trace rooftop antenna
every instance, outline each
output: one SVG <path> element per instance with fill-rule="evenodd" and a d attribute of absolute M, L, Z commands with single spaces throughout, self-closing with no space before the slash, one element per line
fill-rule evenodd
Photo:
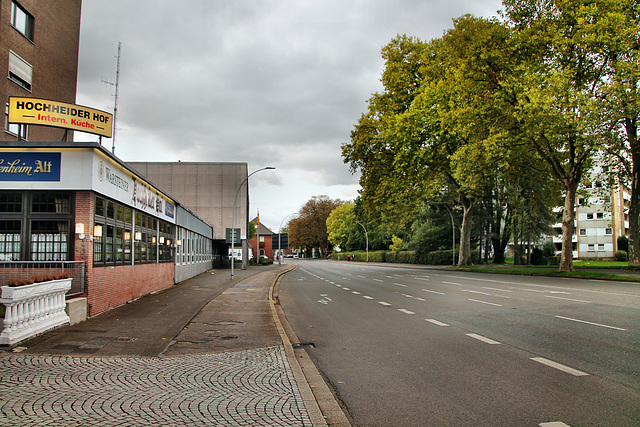
<path fill-rule="evenodd" d="M 103 83 L 109 84 L 116 87 L 115 88 L 114 112 L 113 119 L 113 123 L 112 146 L 112 154 L 115 154 L 116 130 L 116 125 L 118 104 L 119 84 L 119 70 L 120 66 L 121 46 L 121 41 L 118 44 L 117 60 L 116 75 L 115 83 L 110 82 L 105 80 L 102 80 Z"/>

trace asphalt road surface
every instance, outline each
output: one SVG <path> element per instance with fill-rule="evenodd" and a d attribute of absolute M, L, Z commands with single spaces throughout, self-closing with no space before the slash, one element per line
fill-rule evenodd
<path fill-rule="evenodd" d="M 620 282 L 498 275 L 313 260 L 300 260 L 298 269 L 286 275 L 280 285 L 280 300 L 289 321 L 301 342 L 314 344 L 307 351 L 345 405 L 356 425 L 363 426 L 636 426 L 640 425 L 640 285 Z"/>

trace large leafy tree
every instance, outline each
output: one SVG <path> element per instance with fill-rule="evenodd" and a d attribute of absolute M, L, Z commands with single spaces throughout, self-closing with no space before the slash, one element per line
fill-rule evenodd
<path fill-rule="evenodd" d="M 316 248 L 323 255 L 329 246 L 329 242 L 327 228 L 327 219 L 332 211 L 343 202 L 337 199 L 334 200 L 325 195 L 312 197 L 300 210 L 297 218 L 293 219 L 289 222 L 290 242 L 292 246 L 311 248 Z"/>
<path fill-rule="evenodd" d="M 504 106 L 513 137 L 531 146 L 546 163 L 551 174 L 561 185 L 564 196 L 564 205 L 562 223 L 563 236 L 562 257 L 559 269 L 564 272 L 573 270 L 573 256 L 572 239 L 575 227 L 575 202 L 578 188 L 585 172 L 589 170 L 593 156 L 602 146 L 602 122 L 596 119 L 598 110 L 597 96 L 607 84 L 606 70 L 609 59 L 602 37 L 594 37 L 602 20 L 606 17 L 605 2 L 590 2 L 571 0 L 504 0 L 505 14 L 514 30 L 513 39 L 520 49 L 519 64 L 513 72 L 509 81 L 502 84 L 504 99 L 510 107 Z"/>
<path fill-rule="evenodd" d="M 618 172 L 618 177 L 623 185 L 631 190 L 631 199 L 629 205 L 629 265 L 640 266 L 640 142 L 638 138 L 638 121 L 640 114 L 640 3 L 636 0 L 611 0 L 603 3 L 607 6 L 607 15 L 601 20 L 597 31 L 591 36 L 601 40 L 609 54 L 607 73 L 608 85 L 604 86 L 600 98 L 602 109 L 602 121 L 612 130 L 607 135 L 611 137 L 607 155 L 609 160 L 614 160 L 607 172 Z"/>
<path fill-rule="evenodd" d="M 357 249 L 354 239 L 358 227 L 354 211 L 355 203 L 349 202 L 336 207 L 330 214 L 326 222 L 329 242 L 333 245 L 347 251 Z"/>

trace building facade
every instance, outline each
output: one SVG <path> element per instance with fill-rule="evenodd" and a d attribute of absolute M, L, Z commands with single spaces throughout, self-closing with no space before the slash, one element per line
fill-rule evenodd
<path fill-rule="evenodd" d="M 75 104 L 78 67 L 78 60 L 81 14 L 81 0 L 62 0 L 50 1 L 28 0 L 0 0 L 0 61 L 8 78 L 0 81 L 0 97 L 5 107 L 4 134 L 1 140 L 56 141 L 73 141 L 73 132 L 61 128 L 33 125 L 8 124 L 8 100 L 10 96 L 47 99 L 71 104 Z"/>
<path fill-rule="evenodd" d="M 205 222 L 97 143 L 50 143 L 21 141 L 0 143 L 0 259 L 3 281 L 13 277 L 27 265 L 37 268 L 61 267 L 70 261 L 84 264 L 84 277 L 74 277 L 74 293 L 87 297 L 88 315 L 95 315 L 208 270 L 212 267 L 213 228 Z"/>
<path fill-rule="evenodd" d="M 194 162 L 130 162 L 129 165 L 137 170 L 140 174 L 156 184 L 207 223 L 213 227 L 214 251 L 214 265 L 219 266 L 226 265 L 230 246 L 226 239 L 226 228 L 241 228 L 241 241 L 235 244 L 236 249 L 242 246 L 244 263 L 248 258 L 246 240 L 248 233 L 248 220 L 249 198 L 247 181 L 248 171 L 248 163 Z"/>

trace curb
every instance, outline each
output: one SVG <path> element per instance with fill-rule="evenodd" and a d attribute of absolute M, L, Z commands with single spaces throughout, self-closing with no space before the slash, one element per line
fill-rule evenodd
<path fill-rule="evenodd" d="M 352 425 L 319 372 L 303 348 L 294 349 L 290 339 L 285 330 L 289 331 L 290 336 L 297 340 L 286 318 L 277 298 L 277 288 L 282 277 L 297 268 L 297 263 L 290 268 L 277 275 L 269 291 L 269 297 L 272 315 L 285 349 L 286 355 L 313 426 L 328 426 L 351 427 Z"/>

